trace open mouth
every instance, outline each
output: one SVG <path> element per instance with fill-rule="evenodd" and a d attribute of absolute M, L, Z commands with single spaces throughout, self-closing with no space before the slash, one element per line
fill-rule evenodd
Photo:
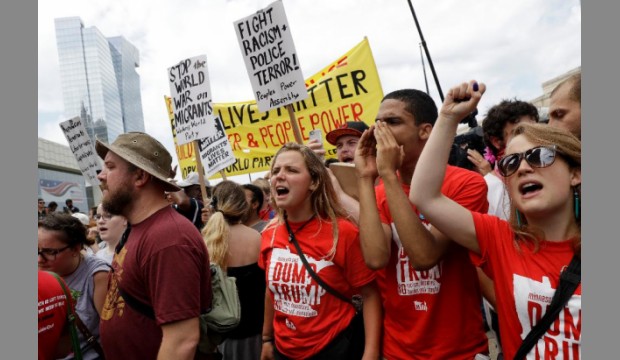
<path fill-rule="evenodd" d="M 344 157 L 342 160 L 342 162 L 348 163 L 352 163 L 354 160 L 354 158 L 352 157 Z"/>
<path fill-rule="evenodd" d="M 519 190 L 522 195 L 526 195 L 540 190 L 544 187 L 539 183 L 533 182 L 528 182 L 521 185 L 520 184 Z"/>
<path fill-rule="evenodd" d="M 285 195 L 289 193 L 289 189 L 285 187 L 281 186 L 279 186 L 275 188 L 276 192 L 277 195 L 280 196 Z"/>

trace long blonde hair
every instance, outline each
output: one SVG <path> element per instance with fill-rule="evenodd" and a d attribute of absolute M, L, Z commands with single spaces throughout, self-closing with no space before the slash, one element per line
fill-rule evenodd
<path fill-rule="evenodd" d="M 230 226 L 241 222 L 248 210 L 249 205 L 246 200 L 245 193 L 242 187 L 234 182 L 230 181 L 222 181 L 213 188 L 212 199 L 213 208 L 212 213 L 207 223 L 202 230 L 202 234 L 209 253 L 210 262 L 218 264 L 224 271 L 227 267 L 227 260 L 230 232 Z"/>
<path fill-rule="evenodd" d="M 310 174 L 313 183 L 317 186 L 310 194 L 313 213 L 319 218 L 319 221 L 330 221 L 332 225 L 333 244 L 331 249 L 325 257 L 327 259 L 332 259 L 335 254 L 338 241 L 338 218 L 347 218 L 348 215 L 341 205 L 332 184 L 326 168 L 323 163 L 319 158 L 311 149 L 306 146 L 295 143 L 287 143 L 280 148 L 272 160 L 271 165 L 270 172 L 273 173 L 273 167 L 278 156 L 287 151 L 295 151 L 301 154 L 304 159 L 304 162 Z M 285 211 L 277 206 L 273 200 L 274 207 L 277 213 L 277 221 L 270 222 L 267 227 L 284 223 Z"/>
<path fill-rule="evenodd" d="M 525 136 L 529 141 L 538 146 L 555 145 L 557 153 L 560 156 L 568 163 L 570 169 L 574 169 L 581 170 L 581 143 L 579 139 L 564 129 L 560 129 L 543 124 L 520 123 L 513 131 L 513 137 L 520 135 Z M 531 242 L 534 246 L 534 251 L 538 250 L 540 245 L 540 241 L 545 239 L 542 230 L 528 224 L 526 219 L 522 214 L 518 216 L 516 207 L 511 200 L 510 209 L 510 217 L 509 221 L 516 237 L 516 242 Z M 579 232 L 574 239 L 575 253 L 580 255 L 581 247 L 581 226 L 580 217 L 576 220 L 579 230 Z M 577 192 L 579 200 L 581 198 L 581 183 L 573 189 Z M 577 204 L 573 203 L 573 207 Z"/>

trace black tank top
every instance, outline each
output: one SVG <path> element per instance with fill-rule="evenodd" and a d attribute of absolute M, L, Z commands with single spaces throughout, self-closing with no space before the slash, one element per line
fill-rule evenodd
<path fill-rule="evenodd" d="M 236 283 L 241 306 L 241 321 L 237 328 L 232 331 L 228 334 L 230 338 L 243 338 L 262 333 L 264 313 L 265 293 L 265 271 L 259 267 L 257 262 L 249 265 L 238 267 L 227 267 L 227 275 L 236 278 Z"/>

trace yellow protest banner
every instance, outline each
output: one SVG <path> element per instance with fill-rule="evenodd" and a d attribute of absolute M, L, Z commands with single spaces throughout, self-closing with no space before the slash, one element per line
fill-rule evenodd
<path fill-rule="evenodd" d="M 308 141 L 309 132 L 314 129 L 321 129 L 324 135 L 348 121 L 361 120 L 369 125 L 373 123 L 383 96 L 383 92 L 368 40 L 364 38 L 358 45 L 314 75 L 306 80 L 305 84 L 308 92 L 308 98 L 294 104 L 295 114 L 304 142 Z M 225 169 L 226 175 L 239 175 L 269 170 L 271 160 L 279 148 L 286 143 L 295 141 L 292 128 L 287 111 L 283 108 L 274 109 L 264 113 L 259 112 L 255 101 L 230 103 L 214 103 L 214 111 L 222 120 L 233 151 L 237 161 Z M 191 171 L 195 171 L 195 155 L 191 147 L 176 146 L 176 136 L 175 143 L 181 173 L 184 177 Z M 335 157 L 335 148 L 325 141 L 324 146 L 327 151 L 327 158 Z M 171 124 L 174 124 L 169 98 L 166 98 Z M 289 85 L 281 82 L 280 86 L 284 89 Z"/>

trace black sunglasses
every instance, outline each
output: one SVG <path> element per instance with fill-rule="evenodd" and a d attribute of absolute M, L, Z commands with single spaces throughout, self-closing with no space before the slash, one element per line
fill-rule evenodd
<path fill-rule="evenodd" d="M 525 159 L 530 166 L 538 168 L 544 168 L 553 164 L 556 157 L 557 150 L 555 145 L 549 146 L 538 146 L 521 153 L 516 153 L 505 156 L 500 159 L 498 163 L 498 168 L 501 175 L 505 177 L 508 177 L 514 174 L 520 166 L 522 160 Z"/>
<path fill-rule="evenodd" d="M 65 247 L 57 249 L 50 249 L 48 248 L 38 249 L 38 256 L 42 256 L 44 260 L 49 261 L 54 261 L 59 253 L 71 247 L 70 245 L 65 246 Z"/>

